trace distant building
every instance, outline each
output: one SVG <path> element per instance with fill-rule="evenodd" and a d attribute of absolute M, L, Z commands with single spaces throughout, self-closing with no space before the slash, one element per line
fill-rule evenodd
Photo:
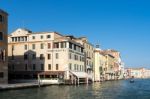
<path fill-rule="evenodd" d="M 85 71 L 85 67 L 84 58 L 85 60 L 84 51 L 84 46 L 71 38 L 62 35 L 56 32 L 37 32 L 33 33 L 32 31 L 25 29 L 17 29 L 17 30 L 10 34 L 8 38 L 9 44 L 8 46 L 9 50 L 8 57 L 9 55 L 9 74 L 10 78 L 15 79 L 26 79 L 30 78 L 33 79 L 33 78 L 37 79 L 38 74 L 39 75 L 43 78 L 62 78 L 66 80 L 70 80 L 73 82 L 72 83 L 80 79 L 85 80 L 87 79 L 87 74 Z"/>
<path fill-rule="evenodd" d="M 8 69 L 7 54 L 7 47 L 8 43 L 7 39 L 8 25 L 8 16 L 7 12 L 4 11 L 0 9 L 0 83 L 7 83 L 8 77 Z"/>
<path fill-rule="evenodd" d="M 126 78 L 133 78 L 131 77 L 138 78 L 144 78 L 144 76 L 145 68 L 127 68 L 125 69 L 126 73 Z"/>
<path fill-rule="evenodd" d="M 150 78 L 150 69 L 142 68 L 126 68 L 125 71 L 125 77 L 128 78 L 133 78 L 131 77 L 138 78 Z"/>
<path fill-rule="evenodd" d="M 144 78 L 150 78 L 150 69 L 144 69 Z"/>

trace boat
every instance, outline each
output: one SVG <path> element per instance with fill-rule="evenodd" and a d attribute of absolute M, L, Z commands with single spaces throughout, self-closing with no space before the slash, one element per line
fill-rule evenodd
<path fill-rule="evenodd" d="M 131 78 L 130 83 L 134 83 L 134 80 L 132 79 Z"/>
<path fill-rule="evenodd" d="M 134 83 L 134 77 L 133 75 L 130 81 L 130 83 Z"/>

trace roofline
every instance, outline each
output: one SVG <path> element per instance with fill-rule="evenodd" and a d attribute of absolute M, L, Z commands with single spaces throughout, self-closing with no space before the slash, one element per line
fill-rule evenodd
<path fill-rule="evenodd" d="M 9 15 L 7 12 L 1 9 L 0 8 L 0 12 L 5 13 L 3 14 Z"/>
<path fill-rule="evenodd" d="M 33 32 L 32 31 L 26 28 L 18 28 L 14 30 L 14 31 L 9 34 L 10 35 L 17 30 L 20 29 L 28 31 L 31 31 L 31 32 L 28 32 L 32 35 L 33 34 L 37 34 L 50 33 L 55 33 L 61 36 L 63 36 L 63 35 L 55 31 L 42 32 Z"/>

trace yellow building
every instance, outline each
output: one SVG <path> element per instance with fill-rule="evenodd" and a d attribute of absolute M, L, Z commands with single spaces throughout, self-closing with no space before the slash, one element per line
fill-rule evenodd
<path fill-rule="evenodd" d="M 111 55 L 112 56 L 115 58 L 114 69 L 115 75 L 115 79 L 123 79 L 124 78 L 123 74 L 124 76 L 124 63 L 122 62 L 120 52 L 117 51 L 112 49 L 107 49 L 109 50 L 103 50 L 102 53 Z"/>
<path fill-rule="evenodd" d="M 115 74 L 114 69 L 114 67 L 115 59 L 112 55 L 109 54 L 105 55 L 106 59 L 106 63 L 105 74 L 105 78 L 106 80 L 110 80 L 114 79 Z"/>
<path fill-rule="evenodd" d="M 7 55 L 7 44 L 8 46 L 7 42 L 7 38 L 8 24 L 8 14 L 2 10 L 0 8 L 0 83 L 7 83 L 8 79 L 8 70 Z"/>

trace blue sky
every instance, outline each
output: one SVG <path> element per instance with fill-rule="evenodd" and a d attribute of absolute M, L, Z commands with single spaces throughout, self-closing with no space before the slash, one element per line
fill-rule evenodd
<path fill-rule="evenodd" d="M 127 67 L 139 67 L 143 66 L 149 68 L 150 64 L 150 6 L 150 2 L 145 0 L 0 0 L 0 8 L 6 10 L 9 14 L 9 33 L 20 27 L 24 27 L 29 29 L 33 31 L 55 31 L 59 32 L 63 34 L 70 34 L 74 35 L 78 37 L 80 36 L 84 36 L 88 37 L 89 41 L 94 44 L 100 44 L 102 49 L 115 49 L 121 52 L 122 59 L 125 63 Z"/>

